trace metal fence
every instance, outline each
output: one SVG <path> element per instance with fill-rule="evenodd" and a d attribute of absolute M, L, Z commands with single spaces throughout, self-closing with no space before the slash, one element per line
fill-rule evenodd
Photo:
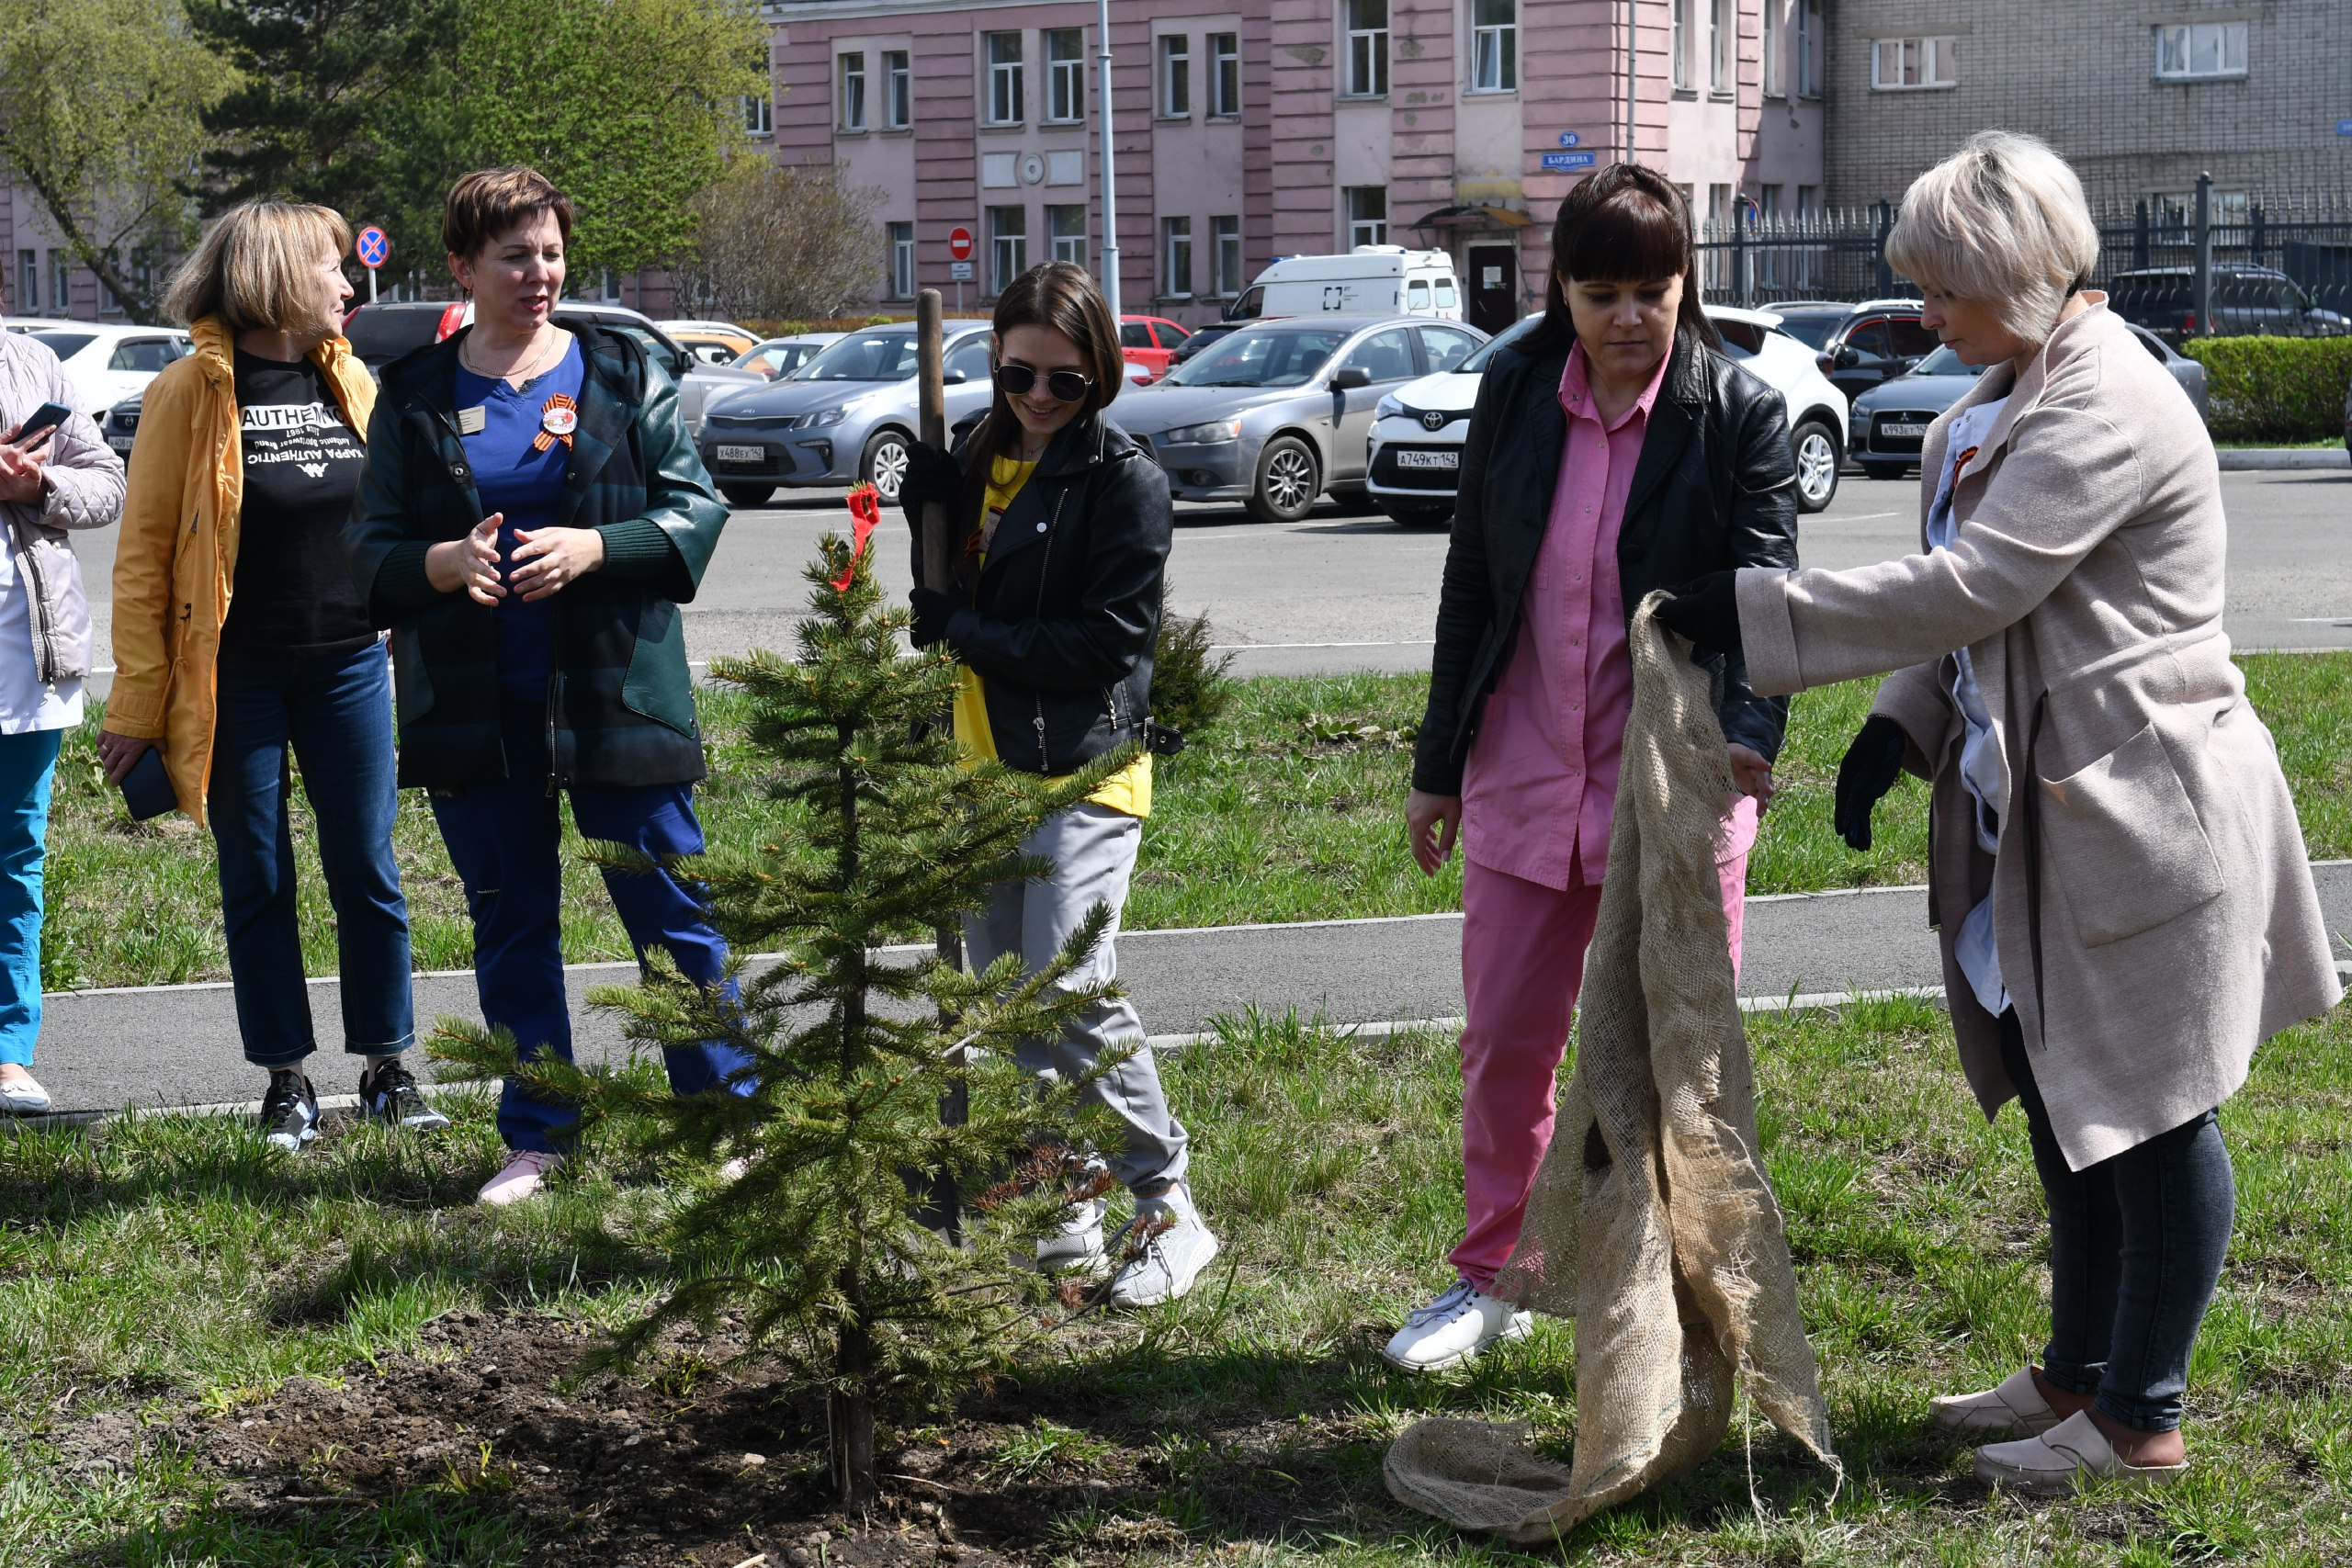
<path fill-rule="evenodd" d="M 2352 193 L 2215 194 L 2208 175 L 2189 197 L 2147 198 L 2097 213 L 2102 249 L 2091 285 L 2108 291 L 2118 312 L 2174 342 L 2202 335 L 2333 336 L 2352 333 Z M 1885 243 L 1896 215 L 1892 202 L 1871 207 L 1793 217 L 1748 214 L 1740 221 L 1709 221 L 1700 228 L 1701 274 L 1706 298 L 1754 309 L 1785 301 L 1916 298 L 1916 288 L 1886 261 Z"/>

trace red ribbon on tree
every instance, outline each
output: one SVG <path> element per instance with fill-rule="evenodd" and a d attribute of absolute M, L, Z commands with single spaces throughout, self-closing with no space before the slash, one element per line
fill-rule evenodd
<path fill-rule="evenodd" d="M 871 482 L 854 487 L 844 498 L 854 520 L 854 536 L 852 562 L 831 584 L 838 592 L 845 592 L 852 582 L 856 560 L 865 554 L 873 533 L 880 520 L 880 500 L 878 491 Z"/>

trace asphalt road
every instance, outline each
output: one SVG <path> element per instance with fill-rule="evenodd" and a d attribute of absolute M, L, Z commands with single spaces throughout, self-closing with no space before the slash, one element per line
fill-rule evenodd
<path fill-rule="evenodd" d="M 1353 515 L 1329 502 L 1295 525 L 1258 525 L 1238 507 L 1180 503 L 1170 577 L 1172 604 L 1183 614 L 1205 613 L 1243 674 L 1426 668 L 1445 541 L 1442 529 L 1399 528 L 1378 514 Z M 2222 476 L 2231 525 L 2227 627 L 2241 649 L 2352 649 L 2352 472 L 2253 472 Z M 762 646 L 787 648 L 806 593 L 801 573 L 821 532 L 848 525 L 837 496 L 779 491 L 777 504 L 735 514 L 695 604 L 688 607 L 690 651 L 698 661 Z M 1917 483 L 1846 476 L 1829 510 L 1802 521 L 1799 554 L 1804 564 L 1840 569 L 1891 558 L 1916 547 Z M 108 664 L 113 535 L 110 530 L 77 536 L 103 668 Z M 888 512 L 880 537 L 886 581 L 908 581 L 908 536 L 895 512 Z M 104 673 L 90 687 L 103 695 Z"/>

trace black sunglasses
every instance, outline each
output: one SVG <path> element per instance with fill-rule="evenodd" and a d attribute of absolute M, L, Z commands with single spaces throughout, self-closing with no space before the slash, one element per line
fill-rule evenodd
<path fill-rule="evenodd" d="M 1072 402 L 1083 400 L 1094 385 L 1094 380 L 1074 370 L 1051 371 L 1043 378 L 1049 396 L 1060 401 Z M 1031 392 L 1039 379 L 1039 374 L 1033 367 L 1009 362 L 997 365 L 994 375 L 996 385 L 1009 396 L 1022 396 Z"/>

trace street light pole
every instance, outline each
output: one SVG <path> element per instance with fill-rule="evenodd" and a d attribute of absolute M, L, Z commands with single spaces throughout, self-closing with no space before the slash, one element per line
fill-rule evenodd
<path fill-rule="evenodd" d="M 1101 253 L 1101 287 L 1114 323 L 1121 320 L 1120 251 L 1117 238 L 1113 121 L 1112 55 L 1109 34 L 1110 14 L 1109 0 L 1098 0 L 1098 58 L 1100 120 L 1100 150 L 1103 243 Z"/>

